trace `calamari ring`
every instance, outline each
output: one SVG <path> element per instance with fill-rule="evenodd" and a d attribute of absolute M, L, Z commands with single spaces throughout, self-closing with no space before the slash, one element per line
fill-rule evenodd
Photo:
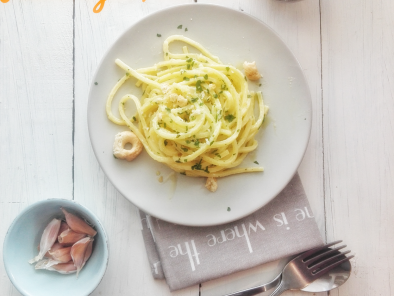
<path fill-rule="evenodd" d="M 130 131 L 124 131 L 117 134 L 116 133 L 115 140 L 113 146 L 113 155 L 118 159 L 126 159 L 127 161 L 131 161 L 137 157 L 141 152 L 143 148 L 143 147 L 142 143 L 134 133 Z M 128 150 L 124 148 L 127 143 L 131 143 L 132 147 L 130 150 Z"/>

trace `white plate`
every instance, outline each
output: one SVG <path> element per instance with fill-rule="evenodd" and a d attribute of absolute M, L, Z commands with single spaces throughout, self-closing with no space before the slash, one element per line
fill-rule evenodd
<path fill-rule="evenodd" d="M 172 7 L 150 15 L 132 25 L 112 46 L 101 61 L 94 78 L 89 95 L 88 114 L 88 123 L 91 142 L 96 156 L 102 168 L 112 183 L 125 197 L 142 210 L 161 219 L 178 224 L 194 226 L 205 226 L 226 223 L 243 217 L 255 211 L 266 204 L 282 190 L 297 170 L 307 146 L 311 125 L 311 103 L 309 89 L 302 71 L 297 61 L 288 48 L 268 26 L 247 14 L 220 6 L 203 4 L 193 4 Z M 261 129 L 257 137 L 259 145 L 257 150 L 245 159 L 243 166 L 255 165 L 253 161 L 258 161 L 266 170 L 262 173 L 242 174 L 219 179 L 219 189 L 213 194 L 204 187 L 205 178 L 192 178 L 177 174 L 177 180 L 171 179 L 164 183 L 158 183 L 158 170 L 164 178 L 172 172 L 169 168 L 151 159 L 145 152 L 131 163 L 113 158 L 112 147 L 115 134 L 126 128 L 115 125 L 106 118 L 105 105 L 108 94 L 113 86 L 124 73 L 114 62 L 118 57 L 134 68 L 151 66 L 163 59 L 162 44 L 165 38 L 174 34 L 182 34 L 200 43 L 224 62 L 241 68 L 243 61 L 255 61 L 264 77 L 261 88 L 255 83 L 250 83 L 250 88 L 263 91 L 265 102 L 270 108 L 266 127 Z M 133 83 L 129 83 L 118 92 L 118 99 L 126 93 L 134 92 L 137 96 L 141 95 L 141 90 L 135 87 Z M 113 108 L 117 115 L 117 105 Z M 183 29 L 176 29 L 181 24 Z"/>

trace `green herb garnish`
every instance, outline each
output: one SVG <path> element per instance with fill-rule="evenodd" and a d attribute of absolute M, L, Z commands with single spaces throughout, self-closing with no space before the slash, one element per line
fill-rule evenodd
<path fill-rule="evenodd" d="M 161 37 L 161 34 L 157 34 L 157 37 Z"/>
<path fill-rule="evenodd" d="M 182 29 L 182 25 L 180 25 L 176 28 L 178 29 Z"/>
<path fill-rule="evenodd" d="M 253 162 L 258 165 L 260 164 L 256 161 Z"/>
<path fill-rule="evenodd" d="M 196 83 L 196 91 L 198 92 L 202 92 L 203 88 L 202 90 L 201 84 L 201 80 L 198 80 Z"/>
<path fill-rule="evenodd" d="M 225 120 L 229 121 L 227 122 L 232 122 L 236 117 L 230 114 L 226 116 L 225 115 Z"/>

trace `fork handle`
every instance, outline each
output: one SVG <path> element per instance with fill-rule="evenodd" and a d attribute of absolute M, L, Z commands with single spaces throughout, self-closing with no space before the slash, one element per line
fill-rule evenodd
<path fill-rule="evenodd" d="M 225 296 L 249 296 L 256 295 L 269 290 L 278 285 L 278 284 L 281 280 L 281 274 L 279 274 L 275 279 L 268 283 L 251 288 L 233 293 L 224 295 Z"/>
<path fill-rule="evenodd" d="M 279 285 L 277 287 L 269 296 L 276 296 L 280 295 L 287 290 L 289 289 L 284 285 L 283 281 L 281 281 Z"/>

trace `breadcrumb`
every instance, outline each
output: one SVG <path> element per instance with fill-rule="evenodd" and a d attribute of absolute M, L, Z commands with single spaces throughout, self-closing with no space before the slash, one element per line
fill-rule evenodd
<path fill-rule="evenodd" d="M 209 191 L 214 192 L 216 191 L 218 187 L 217 178 L 212 177 L 208 177 L 206 181 L 205 187 L 209 190 Z"/>
<path fill-rule="evenodd" d="M 260 73 L 259 73 L 255 63 L 255 61 L 251 63 L 249 63 L 245 61 L 243 64 L 243 67 L 245 71 L 245 74 L 248 79 L 253 81 L 258 80 L 262 77 Z"/>

